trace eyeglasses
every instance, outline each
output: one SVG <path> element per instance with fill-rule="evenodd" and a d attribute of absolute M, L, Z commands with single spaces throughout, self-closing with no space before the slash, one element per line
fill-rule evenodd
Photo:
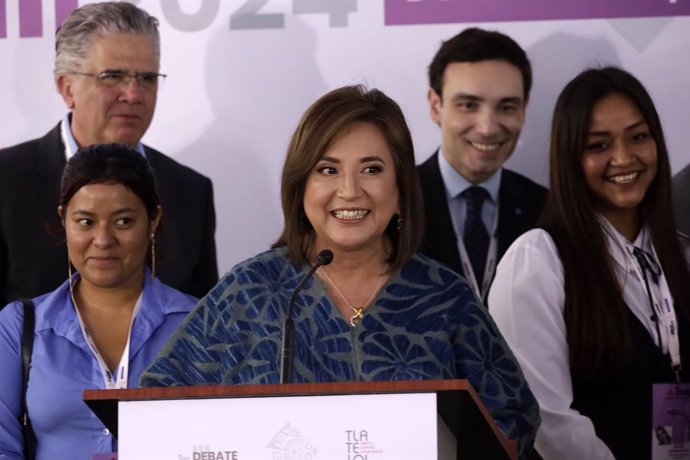
<path fill-rule="evenodd" d="M 96 74 L 85 72 L 77 72 L 79 71 L 70 72 L 71 74 L 91 77 L 96 79 L 99 84 L 108 88 L 119 88 L 126 87 L 132 79 L 135 79 L 139 87 L 148 90 L 155 89 L 161 81 L 167 77 L 167 75 L 154 72 L 143 72 L 129 73 L 118 70 L 107 70 Z"/>

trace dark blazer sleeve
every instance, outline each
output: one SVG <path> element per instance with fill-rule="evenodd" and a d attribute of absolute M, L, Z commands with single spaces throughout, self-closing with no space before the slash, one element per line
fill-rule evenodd
<path fill-rule="evenodd" d="M 163 216 L 156 244 L 156 276 L 165 283 L 191 295 L 201 298 L 218 282 L 218 271 L 215 238 L 216 222 L 212 181 L 208 178 L 153 149 L 146 147 L 146 154 L 154 172 L 163 211 Z"/>
<path fill-rule="evenodd" d="M 60 134 L 60 124 L 42 137 L 0 150 L 0 309 L 8 303 L 21 297 L 33 297 L 52 291 L 67 278 L 67 253 L 62 226 L 57 213 L 60 180 L 66 161 L 64 146 Z"/>
<path fill-rule="evenodd" d="M 688 165 L 673 177 L 673 196 L 674 212 L 678 228 L 678 230 L 685 234 L 690 236 L 690 165 Z"/>
<path fill-rule="evenodd" d="M 499 261 L 510 245 L 521 235 L 537 226 L 541 217 L 547 196 L 547 189 L 524 176 L 504 168 L 502 174 L 499 192 L 499 219 L 497 229 L 498 244 L 497 257 Z"/>
<path fill-rule="evenodd" d="M 438 164 L 438 151 L 417 168 L 423 197 L 425 220 L 425 230 L 421 248 L 421 252 L 451 268 L 458 273 L 462 273 L 462 268 L 457 246 L 457 238 L 448 206 L 448 202 L 445 188 Z"/>

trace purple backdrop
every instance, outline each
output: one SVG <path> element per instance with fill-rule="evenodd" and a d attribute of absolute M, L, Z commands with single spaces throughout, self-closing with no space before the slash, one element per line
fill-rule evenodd
<path fill-rule="evenodd" d="M 690 15 L 690 1 L 685 0 L 530 0 L 385 0 L 385 25 L 445 23 L 461 23 L 509 21 L 614 18 L 682 16 Z"/>
<path fill-rule="evenodd" d="M 42 0 L 19 0 L 18 6 L 19 8 L 19 36 L 23 38 L 28 37 L 39 37 L 43 36 L 43 29 L 42 25 L 43 15 Z M 78 0 L 55 0 L 55 25 L 56 29 L 72 11 L 78 7 Z M 7 38 L 7 15 L 6 0 L 0 0 L 0 38 Z M 53 36 L 54 29 L 48 33 Z"/>

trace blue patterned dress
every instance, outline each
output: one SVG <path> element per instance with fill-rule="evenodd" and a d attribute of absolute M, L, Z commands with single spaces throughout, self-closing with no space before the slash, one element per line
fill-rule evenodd
<path fill-rule="evenodd" d="M 456 273 L 421 255 L 416 255 L 400 270 L 392 274 L 359 325 L 353 328 L 342 316 L 319 277 L 314 276 L 297 297 L 294 311 L 295 329 L 294 382 L 375 381 L 387 380 L 468 379 L 505 435 L 519 441 L 521 457 L 531 448 L 539 421 L 538 406 L 513 355 L 486 310 L 479 305 L 465 280 Z M 292 264 L 286 257 L 284 247 L 265 252 L 236 266 L 200 302 L 185 320 L 141 379 L 141 385 L 146 387 L 206 384 L 244 384 L 279 383 L 282 326 L 289 299 L 297 284 L 307 273 L 310 266 Z"/>

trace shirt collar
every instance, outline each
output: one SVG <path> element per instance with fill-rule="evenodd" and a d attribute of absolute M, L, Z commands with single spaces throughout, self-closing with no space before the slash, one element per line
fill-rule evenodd
<path fill-rule="evenodd" d="M 446 159 L 441 147 L 439 150 L 438 161 L 441 175 L 445 186 L 448 199 L 453 199 L 462 193 L 468 188 L 474 185 L 480 186 L 488 192 L 493 203 L 497 203 L 502 173 L 502 167 L 497 170 L 494 174 L 485 181 L 478 184 L 473 184 L 455 170 Z"/>
<path fill-rule="evenodd" d="M 65 115 L 62 121 L 61 130 L 63 141 L 65 144 L 65 152 L 67 160 L 68 160 L 78 151 L 79 147 L 74 137 L 73 133 L 71 129 L 71 121 L 72 113 L 70 112 Z M 138 142 L 135 148 L 139 153 L 146 157 L 144 147 L 142 143 Z"/>
<path fill-rule="evenodd" d="M 630 242 L 621 234 L 614 227 L 604 216 L 598 213 L 597 217 L 603 228 L 609 252 L 616 264 L 627 271 L 628 264 L 628 255 L 626 251 L 626 246 L 632 246 L 640 248 L 649 253 L 653 252 L 653 245 L 647 228 L 644 224 L 634 241 Z"/>

